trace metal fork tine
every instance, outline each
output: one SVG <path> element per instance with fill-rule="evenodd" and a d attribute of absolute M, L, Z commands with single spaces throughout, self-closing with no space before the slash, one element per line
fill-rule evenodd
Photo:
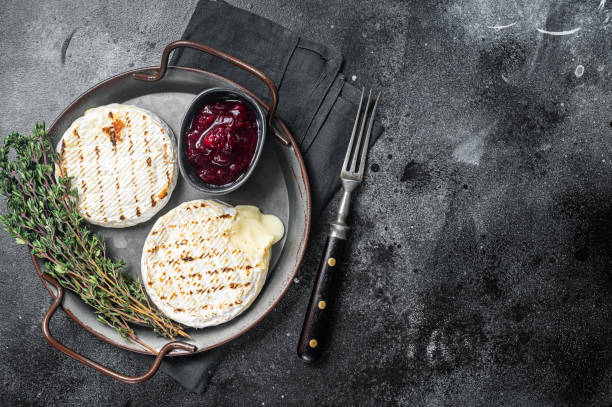
<path fill-rule="evenodd" d="M 360 164 L 358 172 L 359 176 L 363 176 L 367 155 L 369 144 L 371 134 L 374 122 L 375 115 L 378 103 L 381 94 L 380 91 L 376 97 L 374 105 L 370 114 L 370 118 L 365 140 L 364 145 L 362 151 Z"/>
<path fill-rule="evenodd" d="M 361 124 L 353 158 L 352 157 L 351 163 L 350 172 L 355 173 L 356 171 L 357 164 L 359 157 L 359 150 L 360 148 L 365 126 L 367 120 L 368 110 L 369 109 L 372 95 L 372 90 L 370 89 L 366 105 L 365 106 L 363 117 Z"/>
<path fill-rule="evenodd" d="M 342 168 L 342 171 L 348 171 L 349 160 L 351 156 L 352 148 L 355 138 L 356 132 L 358 125 L 365 92 L 365 88 L 362 88 L 362 94 L 361 92 L 360 102 L 359 106 L 352 132 L 351 136 L 347 150 Z"/>

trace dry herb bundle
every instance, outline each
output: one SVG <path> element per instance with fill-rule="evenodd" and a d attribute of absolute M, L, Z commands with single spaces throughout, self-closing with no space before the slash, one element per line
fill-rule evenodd
<path fill-rule="evenodd" d="M 101 236 L 91 232 L 77 211 L 77 190 L 70 190 L 70 178 L 54 177 L 54 168 L 59 159 L 58 155 L 52 150 L 50 137 L 43 124 L 37 124 L 29 137 L 14 133 L 6 137 L 4 145 L 0 150 L 0 194 L 6 197 L 6 213 L 0 216 L 0 222 L 6 231 L 16 239 L 17 243 L 29 246 L 35 256 L 45 261 L 43 270 L 55 278 L 64 287 L 78 294 L 84 302 L 93 307 L 99 321 L 113 327 L 124 337 L 130 338 L 140 343 L 129 323 L 139 323 L 149 325 L 157 334 L 174 339 L 175 335 L 189 337 L 183 330 L 151 306 L 140 282 L 132 280 L 122 272 L 124 261 L 114 261 L 107 257 L 105 244 Z M 11 150 L 17 155 L 13 160 L 8 157 Z"/>

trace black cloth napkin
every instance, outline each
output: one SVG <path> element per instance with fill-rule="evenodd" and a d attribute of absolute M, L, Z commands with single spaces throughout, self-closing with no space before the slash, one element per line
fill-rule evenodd
<path fill-rule="evenodd" d="M 300 148 L 308 171 L 311 188 L 313 219 L 321 212 L 340 186 L 339 173 L 354 121 L 361 91 L 348 83 L 340 72 L 344 57 L 336 50 L 300 37 L 279 25 L 268 20 L 220 1 L 200 0 L 182 38 L 206 44 L 241 59 L 266 73 L 277 85 L 279 92 L 278 116 L 287 124 Z M 224 347 L 198 355 L 165 359 L 161 367 L 163 371 L 189 390 L 199 393 L 204 391 L 210 377 L 224 354 Z M 225 61 L 192 49 L 180 49 L 173 54 L 170 64 L 199 68 L 220 74 L 237 82 L 265 99 L 268 95 L 266 86 L 257 78 Z M 382 126 L 376 121 L 371 138 L 371 145 L 382 132 Z"/>

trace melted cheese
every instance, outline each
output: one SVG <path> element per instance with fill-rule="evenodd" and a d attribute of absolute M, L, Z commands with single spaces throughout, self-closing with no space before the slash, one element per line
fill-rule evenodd
<path fill-rule="evenodd" d="M 232 245 L 249 255 L 255 255 L 260 252 L 267 249 L 280 240 L 284 234 L 284 227 L 280 219 L 274 215 L 262 214 L 258 207 L 246 205 L 239 205 L 235 207 L 237 214 L 236 220 L 233 224 L 230 231 L 230 241 Z"/>

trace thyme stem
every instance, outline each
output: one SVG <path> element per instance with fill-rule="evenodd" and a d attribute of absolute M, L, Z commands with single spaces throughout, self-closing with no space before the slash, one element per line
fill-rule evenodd
<path fill-rule="evenodd" d="M 123 337 L 131 339 L 149 350 L 154 351 L 138 338 L 129 323 L 138 323 L 150 326 L 156 333 L 172 339 L 176 336 L 190 337 L 183 329 L 151 306 L 140 282 L 132 280 L 122 272 L 124 261 L 115 261 L 107 256 L 105 243 L 99 235 L 92 233 L 77 210 L 78 195 L 62 172 L 58 155 L 52 150 L 50 137 L 43 124 L 36 123 L 32 135 L 26 136 L 15 133 L 9 134 L 0 150 L 0 194 L 6 198 L 6 212 L 0 216 L 0 222 L 5 230 L 15 238 L 17 243 L 27 245 L 35 256 L 45 261 L 43 270 L 54 278 L 64 287 L 76 293 L 86 303 L 92 307 L 99 321 L 116 329 Z M 11 151 L 15 153 L 15 159 L 8 158 Z M 60 169 L 54 176 L 54 168 Z"/>

